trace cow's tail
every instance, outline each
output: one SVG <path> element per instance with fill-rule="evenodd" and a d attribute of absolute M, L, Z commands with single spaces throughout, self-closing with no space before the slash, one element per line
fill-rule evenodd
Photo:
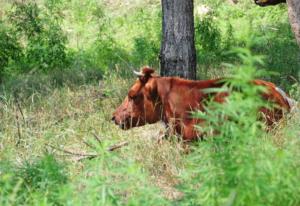
<path fill-rule="evenodd" d="M 277 87 L 276 86 L 276 91 L 284 98 L 287 103 L 289 107 L 289 109 L 291 112 L 299 109 L 296 108 L 298 108 L 297 106 L 298 102 L 295 100 L 289 97 L 281 88 Z"/>

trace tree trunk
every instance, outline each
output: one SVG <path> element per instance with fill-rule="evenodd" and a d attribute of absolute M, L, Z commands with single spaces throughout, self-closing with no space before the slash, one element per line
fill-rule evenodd
<path fill-rule="evenodd" d="M 299 0 L 287 0 L 288 10 L 289 17 L 291 26 L 298 44 L 300 47 L 300 4 Z"/>
<path fill-rule="evenodd" d="M 194 36 L 194 28 L 193 5 L 193 0 L 162 0 L 162 12 L 163 16 L 162 23 L 162 29 L 163 35 L 161 45 L 160 57 L 161 71 L 161 76 L 178 76 L 189 79 L 196 79 L 196 54 Z"/>

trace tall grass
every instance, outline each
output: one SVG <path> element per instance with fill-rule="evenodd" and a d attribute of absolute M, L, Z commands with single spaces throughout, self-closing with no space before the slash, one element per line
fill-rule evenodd
<path fill-rule="evenodd" d="M 30 84 L 31 79 L 24 83 L 24 90 L 17 90 L 21 93 L 14 97 L 9 91 L 19 89 L 18 85 L 10 85 L 10 90 L 2 90 L 0 113 L 1 117 L 0 132 L 0 153 L 1 161 L 0 182 L 1 186 L 0 193 L 1 205 L 21 204 L 28 205 L 50 205 L 54 204 L 63 205 L 67 204 L 76 205 L 122 205 L 126 204 L 135 205 L 154 204 L 167 205 L 168 201 L 158 185 L 166 187 L 173 193 L 172 182 L 178 171 L 177 167 L 182 167 L 181 156 L 181 144 L 164 141 L 160 143 L 156 139 L 160 134 L 156 127 L 147 127 L 153 134 L 146 133 L 142 127 L 132 131 L 124 132 L 109 122 L 113 111 L 121 101 L 133 79 L 127 80 L 122 79 L 118 73 L 105 75 L 104 81 L 87 84 L 64 84 L 60 87 L 50 86 L 51 79 L 41 79 L 38 85 L 43 84 L 47 92 L 38 87 L 25 90 Z M 78 161 L 76 156 L 69 156 L 53 147 L 74 151 L 78 153 L 98 153 L 99 157 L 93 160 Z M 106 147 L 125 140 L 131 142 L 128 146 L 112 153 L 106 151 Z M 101 145 L 95 140 L 94 135 L 101 137 Z M 88 142 L 93 148 L 88 147 L 84 142 Z M 147 156 L 142 155 L 147 150 Z M 164 153 L 161 157 L 158 153 Z"/>
<path fill-rule="evenodd" d="M 207 104 L 207 112 L 196 112 L 195 117 L 205 119 L 206 125 L 197 128 L 207 134 L 205 141 L 193 146 L 193 151 L 188 160 L 189 164 L 186 169 L 184 178 L 183 189 L 187 195 L 184 199 L 182 204 L 219 205 L 299 205 L 299 184 L 296 183 L 299 176 L 299 163 L 298 154 L 294 151 L 299 149 L 299 139 L 296 134 L 286 133 L 281 137 L 283 142 L 280 146 L 274 143 L 278 137 L 274 136 L 270 133 L 266 135 L 262 122 L 258 120 L 258 115 L 259 108 L 266 106 L 260 97 L 263 88 L 254 85 L 250 82 L 259 74 L 255 68 L 257 61 L 261 62 L 259 57 L 253 56 L 246 50 L 240 50 L 239 54 L 244 62 L 242 66 L 234 67 L 231 77 L 227 80 L 223 89 L 229 90 L 230 94 L 223 105 L 209 101 Z M 294 118 L 300 118 L 298 113 Z"/>
<path fill-rule="evenodd" d="M 199 204 L 208 205 L 299 205 L 299 186 L 297 182 L 299 175 L 299 115 L 297 111 L 278 125 L 276 130 L 266 134 L 261 123 L 257 121 L 256 111 L 263 103 L 257 94 L 262 90 L 248 83 L 259 73 L 255 69 L 256 61 L 260 59 L 241 49 L 238 54 L 243 57 L 243 64 L 232 68 L 232 80 L 226 84 L 228 89 L 232 90 L 226 104 L 218 105 L 208 101 L 206 114 L 196 113 L 207 121 L 206 127 L 199 128 L 208 134 L 205 140 L 188 145 L 184 145 L 174 139 L 161 139 L 165 129 L 158 124 L 137 128 L 127 131 L 120 130 L 110 122 L 111 114 L 122 99 L 133 80 L 121 78 L 120 73 L 105 74 L 103 81 L 80 85 L 76 84 L 64 84 L 60 87 L 50 87 L 45 94 L 34 88 L 26 95 L 13 96 L 5 89 L 1 94 L 0 155 L 1 159 L 0 178 L 0 197 L 1 205 L 21 204 L 26 205 L 87 205 L 195 205 Z M 67 155 L 56 148 L 82 153 L 96 153 L 100 155 L 95 159 L 78 161 L 77 155 Z M 106 147 L 125 140 L 130 144 L 114 152 L 107 152 Z M 101 144 L 95 140 L 94 134 L 101 138 Z M 50 79 L 41 79 L 46 87 Z M 295 88 L 295 96 L 299 90 Z M 86 142 L 93 147 L 87 146 Z"/>
<path fill-rule="evenodd" d="M 299 205 L 299 138 L 300 119 L 299 110 L 288 116 L 271 133 L 266 133 L 261 122 L 257 121 L 256 110 L 263 104 L 257 94 L 261 89 L 249 85 L 249 81 L 259 74 L 265 78 L 275 80 L 290 89 L 293 97 L 300 100 L 299 85 L 286 79 L 290 74 L 297 82 L 299 67 L 298 48 L 290 31 L 285 6 L 262 9 L 245 0 L 234 6 L 220 0 L 195 1 L 195 10 L 201 3 L 212 8 L 206 16 L 196 16 L 196 45 L 198 52 L 198 69 L 200 79 L 232 73 L 232 80 L 226 84 L 232 95 L 227 100 L 227 104 L 219 105 L 207 102 L 207 113 L 196 113 L 200 117 L 206 119 L 206 127 L 199 128 L 208 134 L 205 140 L 188 145 L 184 144 L 175 138 L 161 139 L 164 134 L 164 127 L 160 123 L 125 131 L 121 130 L 110 122 L 112 112 L 121 103 L 134 79 L 131 73 L 133 68 L 146 64 L 158 67 L 158 56 L 160 40 L 160 1 L 84 1 L 36 1 L 45 29 L 40 35 L 43 41 L 34 38 L 28 48 L 26 40 L 13 36 L 14 26 L 2 15 L 0 35 L 9 38 L 7 42 L 0 38 L 0 47 L 10 50 L 4 54 L 0 52 L 0 58 L 5 60 L 0 64 L 4 82 L 0 86 L 0 205 L 203 205 Z M 50 38 L 62 33 L 62 49 L 67 65 L 58 62 L 47 72 L 44 66 L 43 55 L 49 54 Z M 79 161 L 76 155 L 67 155 L 60 150 L 68 150 L 77 153 L 98 153 L 97 159 Z M 244 50 L 235 53 L 229 52 L 232 47 L 250 45 L 250 50 L 264 57 L 265 65 L 260 64 L 261 59 Z M 113 152 L 107 152 L 106 147 L 127 140 L 129 145 Z M 260 72 L 263 67 L 281 74 L 275 78 Z M 33 62 L 26 63 L 26 52 L 36 55 Z M 59 28 L 52 34 L 47 19 Z M 5 11 L 0 8 L 5 14 L 15 11 L 6 3 Z M 221 62 L 231 63 L 234 67 L 229 69 Z M 95 135 L 100 138 L 101 144 L 95 139 Z"/>

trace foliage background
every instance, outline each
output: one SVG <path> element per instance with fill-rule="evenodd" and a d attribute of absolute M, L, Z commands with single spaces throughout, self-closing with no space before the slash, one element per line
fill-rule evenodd
<path fill-rule="evenodd" d="M 132 70 L 144 65 L 149 65 L 159 69 L 158 57 L 161 37 L 161 9 L 159 0 L 87 1 L 69 0 L 1 1 L 0 5 L 0 205 L 190 205 L 299 205 L 299 149 L 300 119 L 297 111 L 284 119 L 274 130 L 266 134 L 253 112 L 260 104 L 256 97 L 256 89 L 247 83 L 253 78 L 261 78 L 275 82 L 299 101 L 300 96 L 299 83 L 299 70 L 300 66 L 299 49 L 289 27 L 286 5 L 264 8 L 257 7 L 252 1 L 242 0 L 236 6 L 222 0 L 195 0 L 195 19 L 198 78 L 203 79 L 232 75 L 249 94 L 234 93 L 228 104 L 213 106 L 205 115 L 209 124 L 207 131 L 222 129 L 216 139 L 208 136 L 208 140 L 186 145 L 175 137 L 161 140 L 164 129 L 159 123 L 123 132 L 110 122 L 112 112 L 122 100 L 133 80 Z M 100 156 L 92 160 L 77 161 L 76 157 L 66 155 L 57 148 L 80 152 L 96 152 Z M 125 140 L 131 142 L 128 146 L 114 152 L 107 152 L 106 147 Z M 227 121 L 219 127 L 223 120 L 221 116 L 231 116 L 239 121 Z M 94 139 L 95 135 L 101 138 L 101 145 Z M 236 51 L 235 47 L 246 48 Z"/>

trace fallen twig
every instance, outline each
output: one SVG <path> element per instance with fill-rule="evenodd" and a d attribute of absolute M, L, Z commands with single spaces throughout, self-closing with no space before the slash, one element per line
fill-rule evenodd
<path fill-rule="evenodd" d="M 126 146 L 130 143 L 127 141 L 123 141 L 125 142 L 122 142 L 118 144 L 113 145 L 108 148 L 108 151 L 113 151 L 120 148 L 124 146 Z"/>
<path fill-rule="evenodd" d="M 96 147 L 95 146 L 91 144 L 86 141 L 82 140 L 85 145 L 92 149 L 96 149 Z"/>
<path fill-rule="evenodd" d="M 92 133 L 94 137 L 99 144 L 102 144 L 102 142 L 99 136 L 98 137 L 96 133 Z"/>
<path fill-rule="evenodd" d="M 62 149 L 58 147 L 56 147 L 52 145 L 47 144 L 47 146 L 51 147 L 52 148 L 68 154 L 78 156 L 92 157 L 96 157 L 100 155 L 97 154 L 90 154 L 82 153 L 78 153 L 64 149 Z"/>
<path fill-rule="evenodd" d="M 292 80 L 295 82 L 293 83 L 299 83 L 299 82 L 296 78 L 291 75 L 287 76 Z"/>
<path fill-rule="evenodd" d="M 77 162 L 78 160 L 78 162 L 86 159 L 90 160 L 95 158 L 99 156 L 99 155 L 95 156 L 80 156 L 82 157 L 78 156 L 76 159 Z"/>
<path fill-rule="evenodd" d="M 69 155 L 77 156 L 78 158 L 75 160 L 80 161 L 86 159 L 93 159 L 101 155 L 97 153 L 79 153 L 71 151 L 64 149 L 48 144 L 46 145 L 56 150 L 60 151 Z M 111 146 L 106 149 L 108 150 L 106 151 L 111 152 L 123 147 L 123 146 L 127 146 L 129 143 L 128 141 L 124 141 L 124 142 L 119 143 Z M 83 141 L 86 145 L 92 148 L 94 147 L 88 143 L 84 141 Z"/>

